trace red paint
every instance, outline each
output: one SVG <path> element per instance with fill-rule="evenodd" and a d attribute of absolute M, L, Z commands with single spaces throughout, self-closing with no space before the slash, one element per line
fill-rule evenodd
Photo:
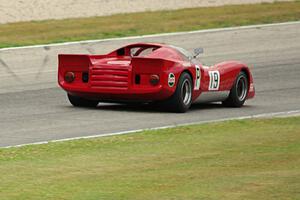
<path fill-rule="evenodd" d="M 220 82 L 219 91 L 230 90 L 239 72 L 243 70 L 247 73 L 249 80 L 249 89 L 250 85 L 254 89 L 248 92 L 247 98 L 253 98 L 255 94 L 252 75 L 249 69 L 245 64 L 234 61 L 223 62 L 211 67 L 203 67 L 202 64 L 194 60 L 190 61 L 177 50 L 171 46 L 162 44 L 142 43 L 127 45 L 106 55 L 59 55 L 58 78 L 59 85 L 66 91 L 71 94 L 93 99 L 117 101 L 120 100 L 135 100 L 148 101 L 163 100 L 169 98 L 175 91 L 178 79 L 183 71 L 187 71 L 191 74 L 194 84 L 196 79 L 196 70 L 195 65 L 200 66 L 201 76 L 201 84 L 199 90 L 193 90 L 193 101 L 203 92 L 208 91 L 209 85 L 209 71 L 219 71 L 220 75 Z M 75 75 L 75 80 L 71 83 L 67 83 L 64 78 L 67 72 L 73 72 Z M 174 74 L 176 78 L 174 87 L 168 86 L 168 78 L 170 73 Z M 154 75 L 160 76 L 158 85 L 151 85 L 150 78 Z M 89 73 L 89 81 L 85 84 L 81 78 L 83 72 Z M 148 49 L 155 50 L 151 53 L 145 54 Z M 136 48 L 137 51 L 130 50 Z M 141 53 L 146 55 L 137 55 Z"/>

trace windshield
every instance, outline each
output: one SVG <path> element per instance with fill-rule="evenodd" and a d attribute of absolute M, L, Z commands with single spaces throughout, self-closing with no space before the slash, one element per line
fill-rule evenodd
<path fill-rule="evenodd" d="M 193 55 L 188 51 L 180 47 L 175 46 L 171 45 L 169 46 L 173 48 L 176 50 L 182 55 L 184 59 L 189 61 L 193 59 Z"/>

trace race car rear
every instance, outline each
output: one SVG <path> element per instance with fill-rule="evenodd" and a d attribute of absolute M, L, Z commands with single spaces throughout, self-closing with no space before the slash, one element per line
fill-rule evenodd
<path fill-rule="evenodd" d="M 147 101 L 162 100 L 171 96 L 175 89 L 169 87 L 167 82 L 168 76 L 168 70 L 174 63 L 166 60 L 153 58 L 132 58 L 127 56 L 117 57 L 113 57 L 101 55 L 97 56 L 85 55 L 59 55 L 58 80 L 59 85 L 71 95 L 98 100 L 125 101 L 129 100 L 142 101 Z"/>

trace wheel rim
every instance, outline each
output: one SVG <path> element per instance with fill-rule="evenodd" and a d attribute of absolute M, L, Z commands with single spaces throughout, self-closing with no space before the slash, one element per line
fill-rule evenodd
<path fill-rule="evenodd" d="M 246 97 L 248 88 L 247 85 L 247 81 L 245 77 L 241 76 L 241 78 L 240 76 L 236 84 L 237 96 L 239 100 L 240 101 L 244 101 Z"/>
<path fill-rule="evenodd" d="M 182 100 L 184 104 L 185 105 L 189 105 L 191 101 L 192 96 L 191 85 L 190 83 L 187 79 L 183 82 L 181 90 L 182 96 Z"/>

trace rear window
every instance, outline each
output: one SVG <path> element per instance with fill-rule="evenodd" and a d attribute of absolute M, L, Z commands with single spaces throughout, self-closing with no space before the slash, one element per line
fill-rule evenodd
<path fill-rule="evenodd" d="M 154 52 L 154 51 L 158 49 L 158 47 L 147 47 L 141 46 L 143 47 L 132 47 L 130 50 L 130 56 L 133 57 L 145 57 L 149 55 Z"/>

